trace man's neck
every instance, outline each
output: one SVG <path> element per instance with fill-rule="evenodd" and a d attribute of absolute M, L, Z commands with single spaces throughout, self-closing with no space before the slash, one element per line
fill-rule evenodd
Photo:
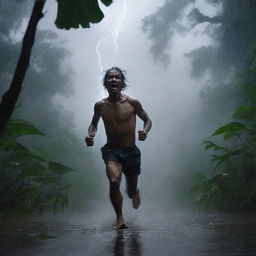
<path fill-rule="evenodd" d="M 109 97 L 108 98 L 110 102 L 114 102 L 113 103 L 122 101 L 122 94 L 120 93 L 116 94 L 109 94 Z"/>

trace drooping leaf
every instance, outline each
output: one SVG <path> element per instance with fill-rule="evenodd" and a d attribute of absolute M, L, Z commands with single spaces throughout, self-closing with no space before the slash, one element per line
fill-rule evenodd
<path fill-rule="evenodd" d="M 40 163 L 35 163 L 31 166 L 26 166 L 22 168 L 21 175 L 25 176 L 23 177 L 28 177 L 32 176 L 36 177 L 41 176 L 51 176 L 51 175 L 49 171 L 46 166 Z"/>
<path fill-rule="evenodd" d="M 50 152 L 44 149 L 40 148 L 34 148 L 30 149 L 30 152 L 35 155 L 39 157 L 48 161 L 52 160 L 53 156 L 50 153 Z"/>
<path fill-rule="evenodd" d="M 79 26 L 79 21 L 82 28 L 90 28 L 90 20 L 89 16 L 90 16 L 88 7 L 85 3 L 83 6 L 82 5 L 79 11 L 79 14 L 76 16 L 80 17 L 78 19 L 78 28 Z"/>
<path fill-rule="evenodd" d="M 214 149 L 212 150 L 219 151 L 228 151 L 230 150 L 226 147 L 223 147 L 216 144 L 210 141 L 204 141 L 203 144 L 206 145 L 205 148 L 205 150 Z"/>
<path fill-rule="evenodd" d="M 2 137 L 2 139 L 13 138 L 15 138 L 24 135 L 38 135 L 45 136 L 45 134 L 39 130 L 32 124 L 29 122 L 22 120 L 11 120 L 11 121 L 7 126 L 7 128 Z"/>
<path fill-rule="evenodd" d="M 75 170 L 60 163 L 55 162 L 51 161 L 49 161 L 48 164 L 48 168 L 55 174 L 62 175 L 68 172 L 72 172 L 75 171 Z"/>
<path fill-rule="evenodd" d="M 108 6 L 114 2 L 111 0 L 101 0 L 101 1 L 104 5 Z"/>
<path fill-rule="evenodd" d="M 89 28 L 91 23 L 98 23 L 103 19 L 104 15 L 100 8 L 98 4 L 98 0 L 58 0 L 58 6 L 57 17 L 55 23 L 58 28 L 62 29 L 79 28 L 80 25 L 84 28 Z M 100 1 L 108 7 L 112 2 L 112 0 L 102 0 Z"/>
<path fill-rule="evenodd" d="M 30 152 L 29 151 L 26 147 L 19 143 L 12 140 L 1 140 L 0 143 L 0 150 L 5 151 L 16 151 L 24 153 Z"/>
<path fill-rule="evenodd" d="M 214 132 L 211 136 L 214 136 L 222 134 L 224 135 L 224 139 L 228 139 L 234 136 L 235 135 L 237 135 L 237 133 L 243 131 L 248 130 L 248 127 L 244 124 L 240 122 L 231 122 L 221 127 Z"/>
<path fill-rule="evenodd" d="M 101 21 L 103 19 L 104 15 L 100 8 L 99 9 L 98 1 L 92 0 L 84 0 L 84 5 L 86 4 L 88 8 L 87 7 L 89 19 L 90 23 L 97 23 Z"/>
<path fill-rule="evenodd" d="M 15 153 L 10 155 L 6 160 L 11 164 L 13 162 L 18 163 L 23 166 L 28 166 L 26 167 L 32 166 L 35 164 L 39 163 L 47 165 L 47 161 L 40 157 L 28 151 L 29 152 L 15 152 Z"/>

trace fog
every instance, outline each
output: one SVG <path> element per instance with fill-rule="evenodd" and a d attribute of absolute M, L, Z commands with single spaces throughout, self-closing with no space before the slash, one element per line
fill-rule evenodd
<path fill-rule="evenodd" d="M 153 127 L 146 141 L 137 143 L 142 153 L 142 173 L 140 177 L 139 186 L 142 192 L 143 203 L 149 207 L 154 200 L 154 205 L 170 205 L 176 197 L 175 190 L 184 184 L 179 184 L 180 176 L 184 181 L 196 171 L 187 172 L 195 153 L 202 150 L 200 145 L 202 141 L 209 133 L 208 127 L 204 132 L 202 126 L 198 132 L 200 124 L 199 116 L 200 110 L 200 90 L 206 85 L 209 78 L 207 74 L 202 78 L 194 81 L 190 76 L 191 68 L 191 60 L 184 55 L 201 46 L 207 46 L 213 44 L 208 34 L 204 33 L 207 24 L 200 24 L 186 33 L 181 33 L 174 29 L 166 50 L 170 62 L 167 66 L 163 63 L 154 59 L 151 53 L 152 40 L 142 30 L 142 22 L 144 18 L 157 11 L 164 1 L 138 1 L 132 0 L 127 2 L 127 9 L 125 14 L 125 1 L 117 1 L 109 7 L 101 6 L 105 16 L 101 23 L 92 25 L 90 29 L 72 29 L 68 31 L 59 30 L 54 26 L 57 4 L 52 1 L 48 1 L 45 10 L 45 16 L 40 23 L 39 29 L 50 29 L 58 35 L 58 39 L 53 44 L 62 44 L 70 53 L 65 62 L 60 64 L 63 72 L 70 73 L 73 92 L 71 96 L 56 95 L 53 103 L 74 115 L 75 130 L 81 141 L 84 139 L 93 114 L 94 103 L 107 95 L 102 85 L 103 73 L 99 65 L 101 61 L 104 71 L 114 65 L 126 70 L 129 87 L 124 93 L 139 100 L 152 120 Z M 104 165 L 101 159 L 100 147 L 105 144 L 106 139 L 102 121 L 100 121 L 93 148 L 86 148 L 86 152 L 93 152 L 96 169 L 103 185 L 102 197 L 108 204 L 107 180 L 105 176 Z M 197 7 L 205 14 L 212 15 L 216 13 L 217 9 L 203 1 L 195 1 L 195 3 L 187 6 L 184 13 L 188 13 L 192 8 Z M 113 33 L 120 23 L 120 28 L 117 39 L 117 51 L 113 36 L 102 41 L 99 47 L 101 58 L 97 55 L 96 46 L 99 41 Z M 187 18 L 181 17 L 178 22 L 184 26 L 190 26 Z M 137 130 L 142 129 L 143 123 L 138 119 Z M 123 21 L 119 23 L 123 15 Z M 93 202 L 97 205 L 101 203 Z"/>

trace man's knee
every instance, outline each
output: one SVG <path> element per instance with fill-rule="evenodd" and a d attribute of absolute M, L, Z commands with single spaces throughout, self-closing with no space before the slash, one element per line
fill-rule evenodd
<path fill-rule="evenodd" d="M 120 184 L 119 179 L 115 178 L 116 177 L 111 177 L 109 180 L 110 185 L 110 189 L 114 190 L 118 190 L 120 186 Z"/>

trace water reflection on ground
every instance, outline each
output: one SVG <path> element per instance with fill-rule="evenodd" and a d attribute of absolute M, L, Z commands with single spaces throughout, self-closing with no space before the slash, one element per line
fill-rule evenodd
<path fill-rule="evenodd" d="M 140 232 L 135 232 L 133 231 L 129 232 L 127 236 L 124 235 L 124 231 L 118 231 L 115 238 L 113 240 L 113 255 L 116 256 L 126 256 L 124 255 L 131 256 L 142 256 L 142 246 L 140 242 L 139 233 Z"/>
<path fill-rule="evenodd" d="M 3 256 L 47 256 L 103 256 L 125 256 L 188 255 L 256 255 L 256 217 L 252 216 L 248 216 L 193 214 L 184 214 L 170 215 L 166 215 L 158 216 L 158 221 L 151 221 L 154 219 L 143 217 L 128 221 L 129 229 L 118 231 L 112 230 L 111 221 L 104 222 L 103 225 L 94 226 L 86 224 L 77 218 L 76 221 L 55 219 L 50 221 L 34 219 L 35 220 L 27 219 L 5 220 L 0 222 L 1 226 L 0 235 L 0 255 Z"/>

